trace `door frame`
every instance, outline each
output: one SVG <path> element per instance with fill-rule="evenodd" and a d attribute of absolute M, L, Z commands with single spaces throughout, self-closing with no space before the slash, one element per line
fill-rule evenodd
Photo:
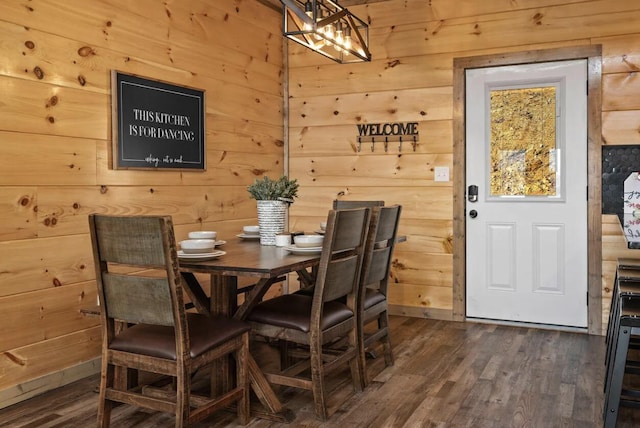
<path fill-rule="evenodd" d="M 587 99 L 587 169 L 588 195 L 587 208 L 588 294 L 586 298 L 588 306 L 588 334 L 602 335 L 602 236 L 601 153 L 602 137 L 601 101 L 602 45 L 589 45 L 468 57 L 454 58 L 453 69 L 453 282 L 453 320 L 464 321 L 466 317 L 466 222 L 465 207 L 466 185 L 466 162 L 465 69 L 581 59 L 587 59 L 588 90 Z"/>

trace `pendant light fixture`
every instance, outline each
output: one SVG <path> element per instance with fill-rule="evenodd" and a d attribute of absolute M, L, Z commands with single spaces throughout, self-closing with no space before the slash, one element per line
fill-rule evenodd
<path fill-rule="evenodd" d="M 339 63 L 347 63 L 371 61 L 371 54 L 368 47 L 369 43 L 368 25 L 349 11 L 339 5 L 337 0 L 280 0 L 283 4 L 283 35 L 288 38 Z"/>

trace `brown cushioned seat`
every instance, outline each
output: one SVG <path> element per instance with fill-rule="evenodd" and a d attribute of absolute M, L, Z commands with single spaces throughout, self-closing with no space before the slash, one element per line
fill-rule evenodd
<path fill-rule="evenodd" d="M 312 297 L 298 294 L 290 294 L 277 297 L 263 302 L 256 306 L 249 315 L 247 320 L 253 322 L 258 322 L 282 327 L 295 329 L 305 332 L 309 332 L 311 320 L 309 316 L 312 305 Z M 334 301 L 325 303 L 323 310 L 321 325 L 321 329 L 327 329 L 342 322 L 353 316 L 353 312 L 343 303 Z"/>
<path fill-rule="evenodd" d="M 363 304 L 365 310 L 379 303 L 383 302 L 387 298 L 379 290 L 370 288 L 366 288 L 365 293 Z M 295 292 L 294 295 L 308 296 L 312 297 L 314 292 L 314 287 L 308 287 L 310 288 L 301 289 Z M 340 302 L 345 303 L 346 299 L 341 297 Z"/>
<path fill-rule="evenodd" d="M 128 328 L 112 340 L 109 349 L 173 360 L 177 360 L 176 349 L 175 331 L 174 327 L 144 324 L 138 324 Z M 194 358 L 251 329 L 249 325 L 243 322 L 223 317 L 210 317 L 200 314 L 188 313 L 187 317 L 190 346 L 190 356 Z"/>
<path fill-rule="evenodd" d="M 367 309 L 377 304 L 386 301 L 386 296 L 376 289 L 368 288 L 365 291 L 364 302 L 363 300 L 364 309 Z"/>

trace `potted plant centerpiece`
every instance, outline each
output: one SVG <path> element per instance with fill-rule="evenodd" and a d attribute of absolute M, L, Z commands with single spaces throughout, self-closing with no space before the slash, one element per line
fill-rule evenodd
<path fill-rule="evenodd" d="M 298 191 L 299 185 L 296 179 L 291 180 L 286 176 L 281 176 L 277 181 L 265 176 L 261 179 L 256 179 L 253 184 L 249 185 L 247 188 L 251 198 L 257 200 L 257 207 L 258 221 L 260 229 L 260 243 L 263 245 L 275 245 L 275 236 L 285 230 L 286 213 L 289 205 L 293 203 Z"/>

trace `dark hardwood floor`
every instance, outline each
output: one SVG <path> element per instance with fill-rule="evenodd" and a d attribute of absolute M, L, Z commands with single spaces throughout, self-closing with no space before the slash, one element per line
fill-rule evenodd
<path fill-rule="evenodd" d="M 331 417 L 324 425 L 314 417 L 311 393 L 288 388 L 279 391 L 279 396 L 297 417 L 288 427 L 545 427 L 602 427 L 604 338 L 575 333 L 473 323 L 460 323 L 392 316 L 392 334 L 396 364 L 385 370 L 382 356 L 368 361 L 369 387 L 362 393 L 354 393 L 350 383 L 337 376 L 332 379 L 329 404 Z M 0 427 L 95 427 L 98 376 L 96 375 L 0 411 Z M 173 416 L 119 406 L 113 411 L 112 427 L 173 427 Z M 234 413 L 222 413 L 212 417 L 197 427 L 238 427 Z M 621 409 L 618 427 L 640 426 L 640 409 Z M 260 362 L 266 364 L 276 359 L 275 350 L 261 343 Z M 265 427 L 288 426 L 254 418 L 247 427 Z"/>

